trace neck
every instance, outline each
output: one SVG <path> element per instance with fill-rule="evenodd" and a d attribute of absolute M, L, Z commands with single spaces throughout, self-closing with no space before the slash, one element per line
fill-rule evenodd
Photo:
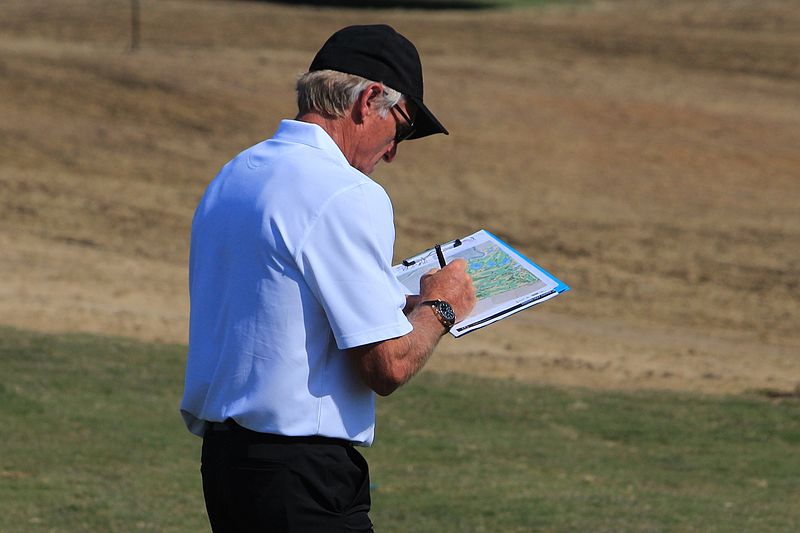
<path fill-rule="evenodd" d="M 352 153 L 355 147 L 354 138 L 354 130 L 352 122 L 343 118 L 328 118 L 317 113 L 308 113 L 296 116 L 295 120 L 315 124 L 321 127 L 334 141 L 350 163 L 353 164 Z"/>

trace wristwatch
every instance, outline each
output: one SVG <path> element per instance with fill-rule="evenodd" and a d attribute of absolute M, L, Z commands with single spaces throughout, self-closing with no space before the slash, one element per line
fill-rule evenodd
<path fill-rule="evenodd" d="M 427 305 L 431 306 L 437 318 L 445 328 L 445 332 L 449 332 L 455 323 L 456 319 L 456 316 L 453 309 L 449 303 L 440 299 L 424 301 L 420 305 Z"/>

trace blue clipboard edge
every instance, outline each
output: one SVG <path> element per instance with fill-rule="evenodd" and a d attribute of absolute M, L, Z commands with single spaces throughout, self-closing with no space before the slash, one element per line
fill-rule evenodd
<path fill-rule="evenodd" d="M 526 256 L 492 233 L 489 230 L 481 229 L 492 238 L 514 252 L 520 257 L 521 257 L 530 264 L 544 273 L 557 282 L 557 286 L 553 289 L 559 294 L 571 290 L 569 286 L 558 278 L 554 276 L 547 270 L 532 261 Z"/>
<path fill-rule="evenodd" d="M 536 304 L 547 300 L 571 289 L 568 285 L 545 269 L 532 261 L 526 256 L 488 230 L 480 229 L 473 234 L 443 244 L 443 246 L 454 242 L 458 243 L 456 247 L 477 233 L 484 232 L 492 239 L 503 247 L 508 249 L 554 281 L 556 282 L 556 286 L 548 292 L 521 303 L 509 309 L 499 312 L 495 315 L 485 318 L 478 322 L 462 328 L 454 327 L 450 334 L 458 338 L 483 328 L 497 321 L 517 313 Z M 403 260 L 401 264 L 409 267 L 418 260 L 426 257 L 433 253 L 433 248 Z"/>
<path fill-rule="evenodd" d="M 533 306 L 538 303 L 548 300 L 564 292 L 571 290 L 569 286 L 558 278 L 532 261 L 526 256 L 492 233 L 484 229 L 482 229 L 475 233 L 482 231 L 499 244 L 520 257 L 557 283 L 557 285 L 547 293 L 541 294 L 529 300 L 472 324 L 461 328 L 455 327 L 456 332 L 451 331 L 451 335 L 458 338 L 483 328 L 497 321 L 510 316 Z"/>

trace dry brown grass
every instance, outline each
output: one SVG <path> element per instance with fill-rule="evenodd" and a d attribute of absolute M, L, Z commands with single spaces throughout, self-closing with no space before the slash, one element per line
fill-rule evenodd
<path fill-rule="evenodd" d="M 248 2 L 159 1 L 143 3 L 143 49 L 128 54 L 128 2 L 123 0 L 20 1 L 4 4 L 0 27 L 0 273 L 0 323 L 51 331 L 81 330 L 184 343 L 186 336 L 186 264 L 188 232 L 194 204 L 218 168 L 239 150 L 270 135 L 281 117 L 293 116 L 293 81 L 328 34 L 347 23 L 386 21 L 418 43 L 425 64 L 427 100 L 453 134 L 402 145 L 398 161 L 375 172 L 395 201 L 398 259 L 431 244 L 485 227 L 503 236 L 574 287 L 572 293 L 463 339 L 445 341 L 429 366 L 547 382 L 614 388 L 650 387 L 733 393 L 751 388 L 793 389 L 800 381 L 800 36 L 800 12 L 793 1 L 670 0 L 662 2 L 611 0 L 575 7 L 489 12 L 419 12 L 298 8 Z"/>

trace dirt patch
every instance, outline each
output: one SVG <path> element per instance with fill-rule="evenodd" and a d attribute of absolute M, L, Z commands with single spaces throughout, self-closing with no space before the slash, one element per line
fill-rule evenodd
<path fill-rule="evenodd" d="M 800 36 L 800 14 L 793 2 L 610 1 L 527 10 L 422 12 L 320 9 L 247 2 L 165 1 L 143 5 L 141 50 L 128 53 L 128 5 L 97 0 L 81 0 L 60 7 L 41 0 L 6 6 L 0 27 L 0 323 L 41 330 L 98 332 L 171 342 L 186 342 L 186 268 L 189 226 L 196 201 L 219 167 L 238 151 L 271 135 L 280 118 L 294 115 L 293 79 L 305 70 L 316 48 L 333 30 L 350 23 L 387 21 L 416 42 L 425 62 L 426 99 L 453 134 L 402 145 L 397 162 L 375 172 L 394 200 L 398 260 L 431 244 L 485 228 L 499 234 L 570 284 L 573 292 L 460 340 L 445 340 L 429 368 L 474 372 L 548 383 L 621 389 L 654 388 L 724 393 L 755 389 L 792 392 L 800 381 L 800 216 Z"/>

